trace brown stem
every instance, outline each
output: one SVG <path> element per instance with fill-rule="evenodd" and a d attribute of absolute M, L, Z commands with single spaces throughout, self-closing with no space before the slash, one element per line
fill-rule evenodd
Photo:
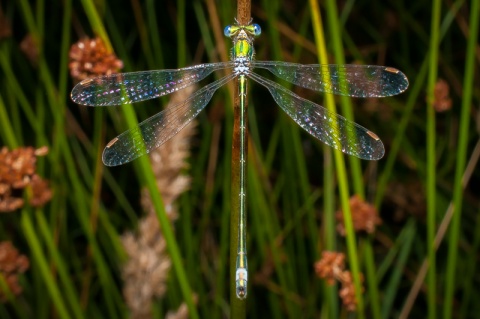
<path fill-rule="evenodd" d="M 236 273 L 236 265 L 239 223 L 239 202 L 238 198 L 240 181 L 240 174 L 239 170 L 240 156 L 239 143 L 240 135 L 240 104 L 238 78 L 235 79 L 234 112 L 234 121 L 232 145 L 232 160 L 231 183 L 231 205 L 230 228 L 230 292 L 231 312 L 230 317 L 233 319 L 246 318 L 246 300 L 241 300 L 237 298 L 236 293 L 235 281 Z M 251 0 L 237 0 L 237 22 L 241 25 L 247 25 L 251 19 Z M 245 108 L 247 102 L 245 100 Z"/>
<path fill-rule="evenodd" d="M 240 25 L 246 25 L 250 22 L 251 18 L 251 0 L 237 0 L 237 20 Z"/>

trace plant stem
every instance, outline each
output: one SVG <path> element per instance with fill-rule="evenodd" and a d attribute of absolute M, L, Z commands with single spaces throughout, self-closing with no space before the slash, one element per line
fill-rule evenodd
<path fill-rule="evenodd" d="M 240 197 L 239 195 L 241 186 L 242 172 L 241 162 L 242 150 L 244 151 L 244 157 L 246 160 L 248 140 L 248 132 L 244 136 L 244 147 L 240 147 L 241 133 L 241 127 L 240 118 L 243 111 L 245 114 L 248 107 L 248 102 L 246 99 L 241 107 L 239 87 L 239 80 L 237 76 L 235 83 L 236 92 L 234 96 L 234 121 L 232 145 L 231 197 L 230 243 L 230 289 L 231 311 L 231 319 L 246 318 L 246 299 L 240 300 L 236 295 L 236 270 L 237 248 L 239 241 L 240 217 Z M 245 25 L 249 23 L 251 18 L 251 4 L 250 0 L 237 0 L 237 22 L 241 25 Z M 247 120 L 247 116 L 244 116 L 245 120 L 244 126 L 248 128 Z M 246 163 L 243 164 L 243 172 L 246 172 Z M 246 176 L 243 173 L 243 178 Z"/>
<path fill-rule="evenodd" d="M 357 251 L 355 233 L 353 228 L 353 224 L 349 202 L 349 186 L 347 178 L 345 163 L 343 155 L 340 150 L 333 150 L 336 170 L 338 178 L 339 189 L 346 232 L 346 236 L 348 255 L 355 288 L 355 294 L 357 301 L 357 313 L 359 318 L 364 318 L 364 308 L 360 275 L 360 270 Z M 319 56 L 319 62 L 324 64 L 328 63 L 322 18 L 318 4 L 315 0 L 310 0 L 314 32 Z M 329 111 L 336 113 L 334 99 L 332 95 L 328 94 L 325 97 L 325 105 Z"/>
<path fill-rule="evenodd" d="M 436 318 L 436 260 L 434 242 L 436 227 L 436 215 L 435 211 L 436 195 L 435 185 L 436 181 L 435 170 L 436 164 L 435 160 L 436 156 L 435 149 L 435 111 L 433 106 L 434 100 L 434 90 L 437 77 L 438 49 L 440 37 L 439 27 L 440 23 L 441 1 L 435 0 L 432 5 L 432 17 L 431 28 L 432 34 L 430 44 L 429 70 L 427 96 L 427 157 L 426 161 L 427 171 L 426 181 L 427 203 L 427 245 L 429 264 L 429 271 L 427 279 L 428 293 L 428 318 L 432 319 Z"/>
<path fill-rule="evenodd" d="M 449 246 L 447 262 L 446 279 L 446 288 L 444 304 L 444 318 L 451 318 L 452 314 L 453 297 L 455 288 L 455 273 L 457 269 L 458 246 L 462 207 L 462 178 L 465 168 L 468 140 L 471 104 L 472 104 L 472 93 L 474 80 L 475 58 L 479 24 L 479 0 L 473 0 L 472 3 L 470 19 L 470 32 L 468 39 L 465 67 L 465 74 L 463 84 L 463 92 L 460 123 L 459 130 L 458 146 L 453 200 L 455 209 L 448 241 Z"/>
<path fill-rule="evenodd" d="M 237 0 L 237 20 L 240 25 L 246 25 L 250 22 L 251 18 L 251 0 Z"/>
<path fill-rule="evenodd" d="M 380 319 L 380 305 L 379 294 L 376 277 L 375 264 L 373 257 L 373 249 L 370 237 L 362 241 L 360 246 L 364 246 L 364 256 L 366 271 L 366 282 L 368 286 L 368 293 L 370 297 L 371 313 L 372 318 L 376 319 Z M 332 0 L 326 0 L 327 19 L 333 46 L 333 51 L 336 63 L 341 64 L 345 64 L 345 54 L 343 48 L 342 39 L 343 29 L 338 16 L 336 1 Z M 364 199 L 366 198 L 364 188 L 363 178 L 359 159 L 353 156 L 349 156 L 348 159 L 350 163 L 352 186 L 354 192 Z M 354 118 L 351 99 L 346 96 L 341 96 L 342 109 L 346 118 L 353 121 Z"/>
<path fill-rule="evenodd" d="M 82 0 L 82 3 L 93 30 L 103 41 L 108 51 L 111 52 L 113 51 L 112 46 L 104 26 L 96 9 L 94 3 L 90 0 Z"/>

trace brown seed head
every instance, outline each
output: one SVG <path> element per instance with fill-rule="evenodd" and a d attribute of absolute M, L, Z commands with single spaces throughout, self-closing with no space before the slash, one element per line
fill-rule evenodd
<path fill-rule="evenodd" d="M 452 101 L 449 95 L 449 87 L 448 83 L 444 80 L 439 78 L 435 85 L 434 92 L 434 101 L 433 106 L 437 112 L 444 112 L 452 108 Z"/>
<path fill-rule="evenodd" d="M 30 202 L 34 207 L 42 206 L 51 199 L 52 193 L 48 186 L 47 182 L 42 180 L 36 173 L 36 164 L 37 156 L 44 155 L 48 152 L 48 148 L 44 147 L 36 150 L 31 147 L 20 148 L 10 151 L 4 146 L 0 151 L 0 212 L 11 212 L 22 207 L 24 203 L 23 199 L 22 190 L 27 187 L 31 187 L 32 191 Z"/>
<path fill-rule="evenodd" d="M 44 206 L 48 202 L 49 202 L 52 197 L 52 192 L 48 185 L 48 181 L 44 180 L 36 174 L 34 174 L 31 179 L 32 197 L 30 200 L 30 204 L 34 207 L 40 207 Z"/>
<path fill-rule="evenodd" d="M 14 295 L 18 295 L 22 292 L 22 288 L 18 282 L 18 275 L 25 272 L 29 267 L 29 259 L 25 256 L 19 254 L 16 248 L 14 248 L 11 242 L 5 241 L 0 243 L 0 271 L 2 275 L 5 279 L 10 291 Z M 0 301 L 4 303 L 7 299 L 7 293 L 0 289 Z"/>
<path fill-rule="evenodd" d="M 376 208 L 372 205 L 366 202 L 357 195 L 351 196 L 350 203 L 351 214 L 354 228 L 357 232 L 364 231 L 368 233 L 373 233 L 376 226 L 381 224 L 381 220 L 378 215 Z M 342 211 L 336 211 L 337 227 L 337 231 L 344 237 L 346 233 L 344 225 L 344 217 Z"/>
<path fill-rule="evenodd" d="M 328 284 L 333 285 L 335 279 L 342 271 L 345 267 L 345 256 L 343 253 L 327 251 L 322 251 L 322 257 L 319 261 L 315 263 L 315 271 L 318 277 L 322 278 L 326 280 Z"/>
<path fill-rule="evenodd" d="M 339 296 L 341 297 L 343 305 L 348 311 L 353 312 L 356 310 L 357 302 L 353 280 L 351 272 L 346 271 L 342 273 L 340 281 L 342 286 L 339 292 Z M 361 276 L 361 281 L 363 281 L 363 276 Z M 362 291 L 363 293 L 363 286 Z"/>
<path fill-rule="evenodd" d="M 332 285 L 337 281 L 342 284 L 338 295 L 341 297 L 343 304 L 348 311 L 355 311 L 357 303 L 352 275 L 349 271 L 345 270 L 345 256 L 343 253 L 328 251 L 322 251 L 322 258 L 314 265 L 317 276 L 326 280 L 327 284 Z M 363 277 L 360 273 L 361 277 L 361 281 L 363 281 Z"/>
<path fill-rule="evenodd" d="M 37 41 L 29 32 L 23 39 L 20 44 L 20 48 L 23 53 L 24 53 L 31 63 L 31 64 L 35 66 L 38 64 L 39 52 L 39 46 Z"/>
<path fill-rule="evenodd" d="M 98 37 L 94 39 L 85 38 L 72 45 L 69 53 L 70 61 L 69 65 L 71 76 L 75 81 L 79 82 L 88 78 L 93 77 L 117 73 L 123 68 L 123 62 L 116 57 L 113 53 L 109 53 L 103 41 Z"/>
<path fill-rule="evenodd" d="M 12 33 L 10 22 L 4 14 L 0 5 L 0 40 L 10 37 Z"/>

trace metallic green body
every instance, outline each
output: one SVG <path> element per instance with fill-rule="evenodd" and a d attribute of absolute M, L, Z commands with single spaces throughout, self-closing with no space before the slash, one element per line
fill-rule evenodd
<path fill-rule="evenodd" d="M 238 206 L 234 209 L 238 209 L 238 240 L 235 277 L 236 283 L 236 294 L 238 298 L 242 299 L 246 298 L 247 292 L 248 273 L 246 241 L 246 193 L 247 195 L 246 186 L 247 153 L 248 143 L 247 120 L 247 82 L 246 75 L 250 70 L 250 63 L 254 57 L 253 39 L 255 35 L 259 35 L 260 32 L 255 25 L 247 26 L 230 26 L 225 29 L 225 33 L 232 38 L 233 42 L 232 55 L 232 59 L 236 64 L 234 72 L 239 75 L 237 88 L 239 103 L 239 117 L 234 119 L 239 121 L 238 130 L 234 130 L 234 134 L 239 134 L 239 136 L 234 136 L 233 140 L 238 142 L 239 145 L 232 146 L 239 149 L 239 163 L 238 167 L 239 181 Z"/>
<path fill-rule="evenodd" d="M 247 84 L 245 75 L 240 75 L 238 81 L 238 88 L 240 103 L 240 115 L 239 119 L 240 123 L 239 128 L 240 139 L 239 152 L 240 161 L 239 170 L 240 191 L 238 195 L 239 197 L 239 210 L 238 214 L 239 218 L 238 241 L 236 267 L 236 296 L 242 299 L 246 297 L 247 293 L 248 270 L 247 263 L 246 234 L 246 179 L 248 138 L 247 127 L 247 105 L 246 101 L 247 95 Z"/>

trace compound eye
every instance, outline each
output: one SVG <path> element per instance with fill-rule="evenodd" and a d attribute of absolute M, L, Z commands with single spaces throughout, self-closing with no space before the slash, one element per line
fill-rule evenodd
<path fill-rule="evenodd" d="M 253 28 L 254 34 L 255 36 L 259 36 L 261 33 L 261 27 L 257 24 L 253 24 Z"/>
<path fill-rule="evenodd" d="M 231 35 L 231 26 L 229 25 L 225 27 L 224 30 L 224 34 L 226 37 L 230 37 Z"/>

